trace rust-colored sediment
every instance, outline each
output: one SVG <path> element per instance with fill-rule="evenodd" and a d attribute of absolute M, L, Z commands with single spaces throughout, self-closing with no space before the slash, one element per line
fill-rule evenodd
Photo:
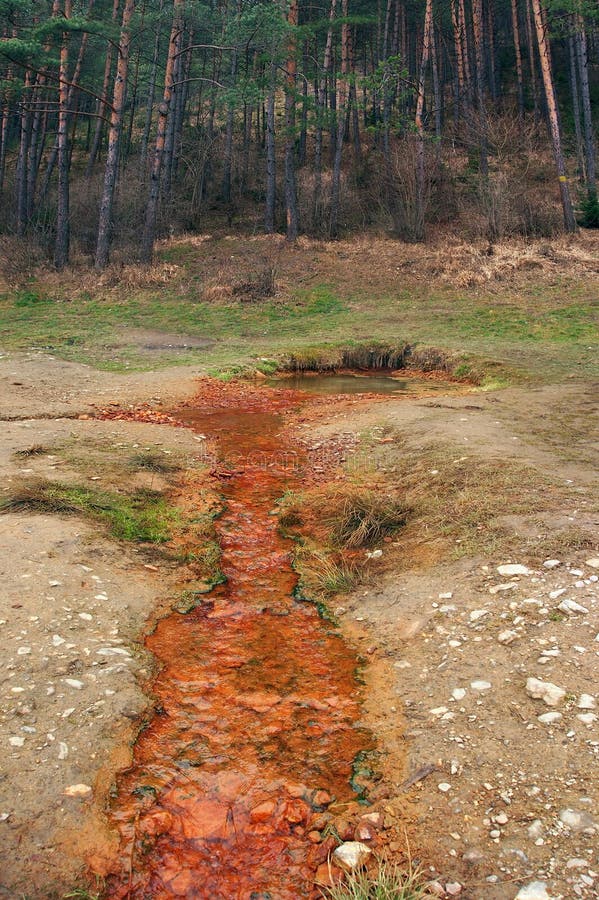
<path fill-rule="evenodd" d="M 146 643 L 163 667 L 154 687 L 159 712 L 137 742 L 132 767 L 122 775 L 112 813 L 121 834 L 121 875 L 110 880 L 106 896 L 113 898 L 159 898 L 176 897 L 245 900 L 271 897 L 277 900 L 318 896 L 314 886 L 315 870 L 326 859 L 327 847 L 309 842 L 310 823 L 330 798 L 345 800 L 355 797 L 349 783 L 353 758 L 368 745 L 368 736 L 354 726 L 359 714 L 354 655 L 310 605 L 292 598 L 296 578 L 291 568 L 290 543 L 279 535 L 272 505 L 284 490 L 301 484 L 301 455 L 285 442 L 281 412 L 298 404 L 293 391 L 250 390 L 244 392 L 223 389 L 176 412 L 177 419 L 218 437 L 218 454 L 224 470 L 238 473 L 221 482 L 228 508 L 217 524 L 227 583 L 215 589 L 198 609 L 187 615 L 174 614 L 162 620 Z"/>

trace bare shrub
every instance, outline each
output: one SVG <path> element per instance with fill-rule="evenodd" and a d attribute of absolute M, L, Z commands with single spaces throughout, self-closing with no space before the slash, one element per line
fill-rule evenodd
<path fill-rule="evenodd" d="M 277 271 L 275 266 L 271 262 L 267 262 L 258 268 L 245 279 L 235 284 L 232 289 L 232 294 L 243 301 L 252 302 L 273 297 L 277 294 Z"/>
<path fill-rule="evenodd" d="M 36 241 L 23 239 L 8 235 L 0 235 L 0 285 L 4 279 L 7 287 L 18 283 L 29 275 L 38 267 L 44 264 L 47 260 L 44 250 Z"/>
<path fill-rule="evenodd" d="M 421 240 L 433 189 L 435 174 L 438 170 L 438 163 L 436 151 L 431 144 L 427 143 L 424 148 L 424 181 L 422 185 L 418 184 L 417 168 L 418 144 L 413 135 L 391 141 L 388 155 L 380 159 L 380 177 L 376 182 L 379 204 L 391 220 L 393 229 L 396 235 L 406 241 L 413 242 Z M 419 199 L 419 192 L 422 192 L 421 203 Z"/>

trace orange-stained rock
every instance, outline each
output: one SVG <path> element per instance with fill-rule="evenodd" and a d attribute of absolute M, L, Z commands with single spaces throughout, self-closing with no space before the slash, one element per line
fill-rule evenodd
<path fill-rule="evenodd" d="M 273 817 L 276 807 L 276 803 L 273 801 L 267 800 L 253 808 L 250 812 L 250 821 L 254 823 L 264 822 Z"/>
<path fill-rule="evenodd" d="M 312 796 L 312 802 L 315 807 L 324 807 L 329 805 L 332 801 L 332 797 L 327 791 L 323 790 L 316 790 Z"/>
<path fill-rule="evenodd" d="M 322 838 L 321 833 L 315 830 L 311 830 L 307 835 L 308 839 L 311 843 L 318 844 L 321 842 Z"/>
<path fill-rule="evenodd" d="M 187 870 L 178 873 L 169 883 L 168 887 L 172 895 L 186 897 L 194 888 L 194 872 Z"/>
<path fill-rule="evenodd" d="M 354 833 L 354 840 L 359 842 L 364 841 L 368 841 L 372 840 L 373 836 L 373 830 L 365 823 L 361 823 L 355 828 Z"/>
<path fill-rule="evenodd" d="M 343 881 L 343 872 L 335 866 L 328 863 L 323 863 L 318 867 L 314 881 L 317 885 L 328 886 L 332 886 Z"/>
<path fill-rule="evenodd" d="M 141 832 L 151 836 L 156 837 L 166 833 L 173 828 L 173 817 L 167 810 L 155 810 L 142 817 L 139 823 L 139 829 Z"/>
<path fill-rule="evenodd" d="M 298 824 L 306 822 L 308 820 L 310 813 L 310 809 L 307 804 L 300 800 L 293 800 L 287 802 L 285 806 L 284 817 L 286 820 L 292 824 Z"/>
<path fill-rule="evenodd" d="M 270 709 L 281 701 L 281 697 L 275 694 L 271 694 L 263 692 L 257 692 L 249 694 L 243 694 L 238 696 L 237 701 L 240 705 L 251 709 L 257 712 L 263 712 Z"/>
<path fill-rule="evenodd" d="M 298 799 L 304 797 L 307 792 L 306 786 L 299 784 L 288 783 L 284 785 L 288 794 L 292 797 Z"/>

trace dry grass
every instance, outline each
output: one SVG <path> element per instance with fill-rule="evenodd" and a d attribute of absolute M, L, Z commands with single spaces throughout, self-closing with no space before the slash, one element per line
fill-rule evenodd
<path fill-rule="evenodd" d="M 385 537 L 395 533 L 406 524 L 409 508 L 404 502 L 376 490 L 367 490 L 339 491 L 331 497 L 323 521 L 329 530 L 333 542 L 336 546 L 352 550 L 363 547 L 371 547 L 379 542 Z"/>
<path fill-rule="evenodd" d="M 14 456 L 17 458 L 28 458 L 48 454 L 53 452 L 53 448 L 48 447 L 40 444 L 34 444 L 27 448 L 15 451 Z"/>
<path fill-rule="evenodd" d="M 375 870 L 371 871 L 360 870 L 345 874 L 343 882 L 328 888 L 322 889 L 322 895 L 329 900 L 433 900 L 434 895 L 429 890 L 422 872 L 417 868 L 409 867 L 405 872 L 396 865 L 383 859 Z"/>

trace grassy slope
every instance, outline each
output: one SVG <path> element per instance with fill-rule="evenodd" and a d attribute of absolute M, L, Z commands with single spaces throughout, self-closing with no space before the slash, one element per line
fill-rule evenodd
<path fill-rule="evenodd" d="M 177 259 L 163 285 L 139 275 L 132 287 L 125 273 L 109 287 L 73 272 L 61 276 L 40 274 L 23 289 L 0 295 L 0 346 L 9 349 L 43 348 L 61 357 L 108 369 L 150 369 L 171 364 L 200 364 L 208 369 L 247 363 L 253 359 L 313 345 L 336 344 L 377 339 L 396 342 L 415 341 L 479 355 L 540 379 L 557 380 L 571 372 L 586 378 L 597 374 L 597 304 L 599 281 L 596 275 L 580 278 L 564 264 L 561 272 L 546 274 L 535 269 L 517 277 L 455 289 L 443 279 L 418 275 L 386 278 L 374 269 L 347 263 L 337 249 L 314 256 L 313 249 L 299 249 L 287 258 L 277 257 L 280 295 L 270 300 L 244 302 L 231 291 L 213 300 L 205 286 L 235 283 L 236 272 L 247 275 L 264 264 L 260 246 L 224 239 L 212 243 L 209 250 L 182 242 L 163 250 L 160 264 L 167 266 Z M 209 350 L 143 350 L 132 329 L 140 328 L 217 339 Z M 227 252 L 243 246 L 243 259 Z"/>

